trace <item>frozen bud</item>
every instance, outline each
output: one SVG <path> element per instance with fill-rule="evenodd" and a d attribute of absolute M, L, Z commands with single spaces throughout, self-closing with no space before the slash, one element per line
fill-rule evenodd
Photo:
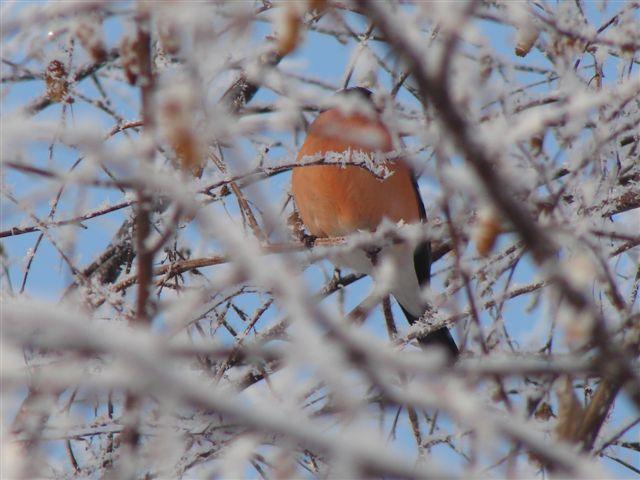
<path fill-rule="evenodd" d="M 290 450 L 283 449 L 275 458 L 274 479 L 288 479 L 297 477 L 295 457 Z"/>
<path fill-rule="evenodd" d="M 564 267 L 564 272 L 571 283 L 578 289 L 583 289 L 591 284 L 594 280 L 597 273 L 593 264 L 587 255 L 580 253 L 578 253 L 567 260 Z"/>
<path fill-rule="evenodd" d="M 171 143 L 183 169 L 191 172 L 193 176 L 198 178 L 202 175 L 203 167 L 203 157 L 197 141 L 192 131 L 185 128 L 186 129 L 176 129 L 171 138 Z"/>
<path fill-rule="evenodd" d="M 327 0 L 310 0 L 309 3 L 309 11 L 314 11 L 319 13 L 324 11 L 327 8 L 328 4 Z"/>
<path fill-rule="evenodd" d="M 201 176 L 204 164 L 204 150 L 198 137 L 193 119 L 193 113 L 196 107 L 194 99 L 188 90 L 177 88 L 166 91 L 160 103 L 160 117 L 165 138 L 167 139 L 173 149 L 182 169 L 190 172 L 197 177 Z"/>
<path fill-rule="evenodd" d="M 534 454 L 528 451 L 527 456 L 528 460 L 530 464 L 534 467 L 539 469 L 543 467 L 545 463 L 541 461 L 539 457 L 538 457 Z"/>
<path fill-rule="evenodd" d="M 120 45 L 120 55 L 122 67 L 126 78 L 130 85 L 136 85 L 140 72 L 140 68 L 138 50 L 138 42 L 134 39 L 128 36 L 124 36 Z"/>
<path fill-rule="evenodd" d="M 558 324 L 564 330 L 565 342 L 572 349 L 579 348 L 589 341 L 593 327 L 593 321 L 588 315 L 568 306 L 561 309 L 558 314 Z"/>
<path fill-rule="evenodd" d="M 107 57 L 107 51 L 103 40 L 102 29 L 102 20 L 97 16 L 90 16 L 79 21 L 75 30 L 75 34 L 83 48 L 86 50 L 94 61 L 100 63 L 105 61 Z"/>
<path fill-rule="evenodd" d="M 571 348 L 578 348 L 590 339 L 593 328 L 593 317 L 583 310 L 576 309 L 570 305 L 562 305 L 558 312 L 558 324 L 564 331 L 566 344 Z M 561 266 L 563 275 L 573 288 L 580 291 L 584 291 L 596 277 L 596 272 L 593 264 L 585 254 L 578 253 L 564 261 Z"/>
<path fill-rule="evenodd" d="M 517 31 L 515 52 L 517 56 L 524 57 L 529 53 L 534 45 L 539 35 L 539 30 L 534 20 L 532 19 L 524 25 L 520 26 Z"/>
<path fill-rule="evenodd" d="M 552 409 L 549 403 L 545 402 L 541 402 L 541 403 L 534 413 L 534 417 L 538 420 L 543 421 L 548 421 L 554 414 Z"/>
<path fill-rule="evenodd" d="M 58 60 L 52 60 L 48 65 L 45 74 L 46 88 L 47 86 L 46 93 L 48 98 L 54 102 L 59 102 L 64 101 L 68 93 L 68 89 L 67 72 L 63 64 Z"/>
<path fill-rule="evenodd" d="M 535 134 L 530 138 L 529 142 L 532 150 L 535 155 L 539 155 L 542 151 L 543 144 L 544 138 L 544 133 L 538 133 L 540 134 Z"/>
<path fill-rule="evenodd" d="M 555 34 L 550 43 L 549 52 L 556 57 L 570 57 L 574 55 L 579 54 L 585 49 L 585 42 L 579 39 L 566 36 L 567 35 Z"/>
<path fill-rule="evenodd" d="M 488 208 L 479 212 L 476 227 L 474 233 L 474 239 L 478 253 L 482 256 L 486 256 L 491 253 L 498 237 L 502 231 L 501 223 L 499 217 L 493 209 Z"/>
<path fill-rule="evenodd" d="M 301 38 L 302 16 L 301 5 L 304 6 L 304 3 L 290 2 L 286 2 L 280 10 L 278 18 L 278 24 L 277 45 L 279 54 L 284 56 L 292 52 L 297 47 L 300 42 Z"/>
<path fill-rule="evenodd" d="M 494 388 L 491 394 L 491 399 L 494 403 L 498 403 L 502 401 L 504 399 L 503 392 L 498 388 Z"/>
<path fill-rule="evenodd" d="M 300 217 L 298 211 L 294 210 L 287 219 L 287 225 L 292 233 L 297 239 L 302 240 L 305 234 L 304 229 L 304 225 Z"/>
<path fill-rule="evenodd" d="M 583 409 L 575 394 L 571 379 L 567 377 L 556 392 L 558 397 L 558 419 L 555 428 L 555 432 L 558 438 L 570 441 L 575 440 L 575 436 L 579 428 L 583 422 Z"/>
<path fill-rule="evenodd" d="M 167 53 L 171 55 L 176 55 L 180 49 L 180 41 L 179 32 L 175 24 L 171 20 L 166 18 L 159 18 L 157 24 L 157 29 L 158 35 L 162 49 Z"/>
<path fill-rule="evenodd" d="M 486 82 L 490 77 L 492 73 L 493 69 L 493 61 L 491 55 L 483 55 L 480 60 L 480 77 L 482 82 Z"/>

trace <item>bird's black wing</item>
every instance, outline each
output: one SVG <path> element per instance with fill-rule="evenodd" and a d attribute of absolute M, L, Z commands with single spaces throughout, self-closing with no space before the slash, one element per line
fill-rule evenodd
<path fill-rule="evenodd" d="M 421 286 L 428 284 L 430 280 L 431 258 L 431 247 L 430 242 L 426 241 L 418 245 L 414 253 L 414 266 L 418 281 Z M 443 327 L 425 336 L 417 339 L 421 345 L 426 346 L 435 344 L 443 346 L 452 354 L 453 358 L 457 358 L 459 351 L 457 346 L 450 332 L 447 327 Z M 413 187 L 419 207 L 420 219 L 426 221 L 426 212 L 418 187 L 415 177 L 413 179 Z M 414 324 L 418 319 L 400 305 L 409 323 Z"/>

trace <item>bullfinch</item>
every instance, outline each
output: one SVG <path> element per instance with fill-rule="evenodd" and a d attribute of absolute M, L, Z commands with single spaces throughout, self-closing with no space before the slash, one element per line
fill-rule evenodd
<path fill-rule="evenodd" d="M 426 221 L 426 214 L 414 174 L 403 159 L 382 160 L 390 175 L 383 179 L 359 165 L 304 165 L 294 169 L 292 175 L 292 194 L 301 219 L 309 233 L 316 237 L 332 237 L 343 236 L 359 231 L 374 231 L 385 218 L 392 222 L 416 223 Z M 348 107 L 350 102 L 368 105 L 371 112 L 349 112 L 347 108 L 331 108 L 320 113 L 308 130 L 307 136 L 298 154 L 297 161 L 340 155 L 387 153 L 393 151 L 392 137 L 375 108 L 368 89 L 357 87 L 340 91 L 336 98 Z M 387 247 L 380 254 L 389 256 L 396 265 L 396 274 L 391 291 L 410 324 L 415 323 L 425 312 L 428 307 L 421 295 L 421 289 L 430 281 L 431 250 L 429 242 L 424 242 L 413 248 L 403 243 Z M 339 254 L 335 259 L 336 263 L 363 274 L 371 274 L 376 259 L 362 249 L 345 254 Z M 418 339 L 422 346 L 441 345 L 455 360 L 459 351 L 448 329 L 444 327 Z"/>

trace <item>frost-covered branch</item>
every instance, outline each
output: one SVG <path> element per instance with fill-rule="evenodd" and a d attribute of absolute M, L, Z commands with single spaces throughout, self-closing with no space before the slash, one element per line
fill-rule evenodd
<path fill-rule="evenodd" d="M 378 2 L 325 0 L 290 2 L 172 2 L 2 3 L 2 216 L 0 254 L 3 432 L 2 478 L 208 478 L 511 477 L 625 477 L 636 472 L 639 397 L 640 182 L 638 2 Z M 291 196 L 289 178 L 294 169 L 350 166 L 388 182 L 387 162 L 403 161 L 414 170 L 428 219 L 418 226 L 385 221 L 374 231 L 319 239 L 307 232 Z M 349 150 L 297 158 L 311 122 L 326 108 L 377 115 L 393 138 L 390 152 Z M 431 281 L 421 292 L 428 311 L 410 327 L 392 296 L 399 267 L 385 249 L 412 249 L 431 243 Z M 415 340 L 446 325 L 462 351 L 455 364 Z M 341 257 L 358 252 L 376 261 L 370 277 L 343 267 Z M 339 99 L 333 92 L 353 85 L 370 89 L 373 106 Z M 347 142 L 353 132 L 328 132 Z"/>

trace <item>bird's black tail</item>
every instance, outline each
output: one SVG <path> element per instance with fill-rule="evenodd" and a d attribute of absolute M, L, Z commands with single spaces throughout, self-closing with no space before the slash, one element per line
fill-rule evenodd
<path fill-rule="evenodd" d="M 438 345 L 444 348 L 450 354 L 452 359 L 455 360 L 459 357 L 459 350 L 448 328 L 447 327 L 443 327 L 417 339 L 422 347 L 428 348 L 429 346 Z M 401 308 L 410 324 L 412 325 L 419 319 L 413 315 L 400 305 Z"/>
<path fill-rule="evenodd" d="M 423 287 L 429 284 L 431 275 L 430 273 L 432 260 L 430 242 L 426 241 L 418 245 L 413 255 L 415 273 L 420 286 Z M 439 345 L 444 348 L 450 355 L 453 362 L 459 357 L 459 350 L 448 328 L 443 327 L 422 337 L 418 338 L 419 343 L 424 347 L 428 347 L 434 345 Z M 417 201 L 421 220 L 426 222 L 426 211 L 420 193 L 416 178 L 413 176 L 413 186 Z M 409 323 L 413 325 L 418 319 L 404 308 L 400 305 Z"/>

